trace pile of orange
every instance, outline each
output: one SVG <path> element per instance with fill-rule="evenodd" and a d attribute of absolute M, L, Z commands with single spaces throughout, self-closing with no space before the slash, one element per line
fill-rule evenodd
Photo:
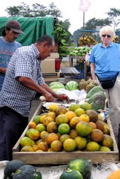
<path fill-rule="evenodd" d="M 110 137 L 110 132 L 108 124 L 103 121 L 103 120 L 99 118 L 99 114 L 95 111 L 91 109 L 90 105 L 85 103 L 84 105 L 73 104 L 67 109 L 66 107 L 62 106 L 57 106 L 53 104 L 49 108 L 48 112 L 38 115 L 34 116 L 33 120 L 29 123 L 25 136 L 20 139 L 21 152 L 25 151 L 40 152 L 56 152 L 65 151 L 69 152 L 76 151 L 111 151 L 113 147 L 113 140 L 111 136 Z"/>

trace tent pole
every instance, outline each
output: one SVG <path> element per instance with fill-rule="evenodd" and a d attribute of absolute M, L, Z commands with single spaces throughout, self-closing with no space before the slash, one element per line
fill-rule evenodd
<path fill-rule="evenodd" d="M 84 30 L 85 22 L 85 12 L 83 10 L 83 28 Z"/>

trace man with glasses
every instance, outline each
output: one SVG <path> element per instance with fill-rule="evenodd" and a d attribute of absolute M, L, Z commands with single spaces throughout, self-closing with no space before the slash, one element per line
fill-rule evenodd
<path fill-rule="evenodd" d="M 2 35 L 0 38 L 0 90 L 1 90 L 3 83 L 7 67 L 10 59 L 13 54 L 17 48 L 21 47 L 21 44 L 15 40 L 18 38 L 19 34 L 24 33 L 21 31 L 21 27 L 18 21 L 12 20 L 10 21 L 8 21 L 5 27 L 2 32 L 3 37 Z"/>
<path fill-rule="evenodd" d="M 113 109 L 114 117 L 114 126 L 116 123 L 116 127 L 115 134 L 117 139 L 118 129 L 118 128 L 120 121 L 120 97 L 119 99 L 120 93 L 120 78 L 119 74 L 120 70 L 120 44 L 114 43 L 113 40 L 115 36 L 115 32 L 113 28 L 110 26 L 105 26 L 101 28 L 99 34 L 101 38 L 101 43 L 98 44 L 94 46 L 91 52 L 89 62 L 90 60 L 91 73 L 93 80 L 98 80 L 104 89 L 107 96 L 109 109 L 111 106 L 111 112 Z"/>

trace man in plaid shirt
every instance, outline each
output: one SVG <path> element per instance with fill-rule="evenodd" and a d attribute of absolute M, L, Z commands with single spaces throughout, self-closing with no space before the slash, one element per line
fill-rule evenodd
<path fill-rule="evenodd" d="M 12 149 L 15 144 L 24 130 L 28 123 L 28 117 L 30 109 L 30 104 L 33 97 L 35 96 L 36 92 L 40 93 L 45 97 L 47 101 L 52 102 L 56 98 L 59 100 L 65 100 L 69 102 L 69 97 L 64 94 L 57 94 L 49 88 L 49 87 L 45 82 L 42 76 L 42 71 L 41 73 L 40 65 L 41 61 L 47 58 L 54 50 L 54 42 L 50 36 L 46 35 L 44 35 L 34 44 L 31 45 L 18 48 L 11 58 L 6 74 L 2 89 L 0 93 L 0 160 L 11 160 L 12 158 Z"/>

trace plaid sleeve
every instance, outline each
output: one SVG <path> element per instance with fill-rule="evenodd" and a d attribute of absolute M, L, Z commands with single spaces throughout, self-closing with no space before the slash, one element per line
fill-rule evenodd
<path fill-rule="evenodd" d="M 23 76 L 27 77 L 32 78 L 33 68 L 33 60 L 30 56 L 30 54 L 26 53 L 21 53 L 18 51 L 14 54 L 14 58 L 16 58 L 15 65 L 15 77 L 22 76 Z"/>

